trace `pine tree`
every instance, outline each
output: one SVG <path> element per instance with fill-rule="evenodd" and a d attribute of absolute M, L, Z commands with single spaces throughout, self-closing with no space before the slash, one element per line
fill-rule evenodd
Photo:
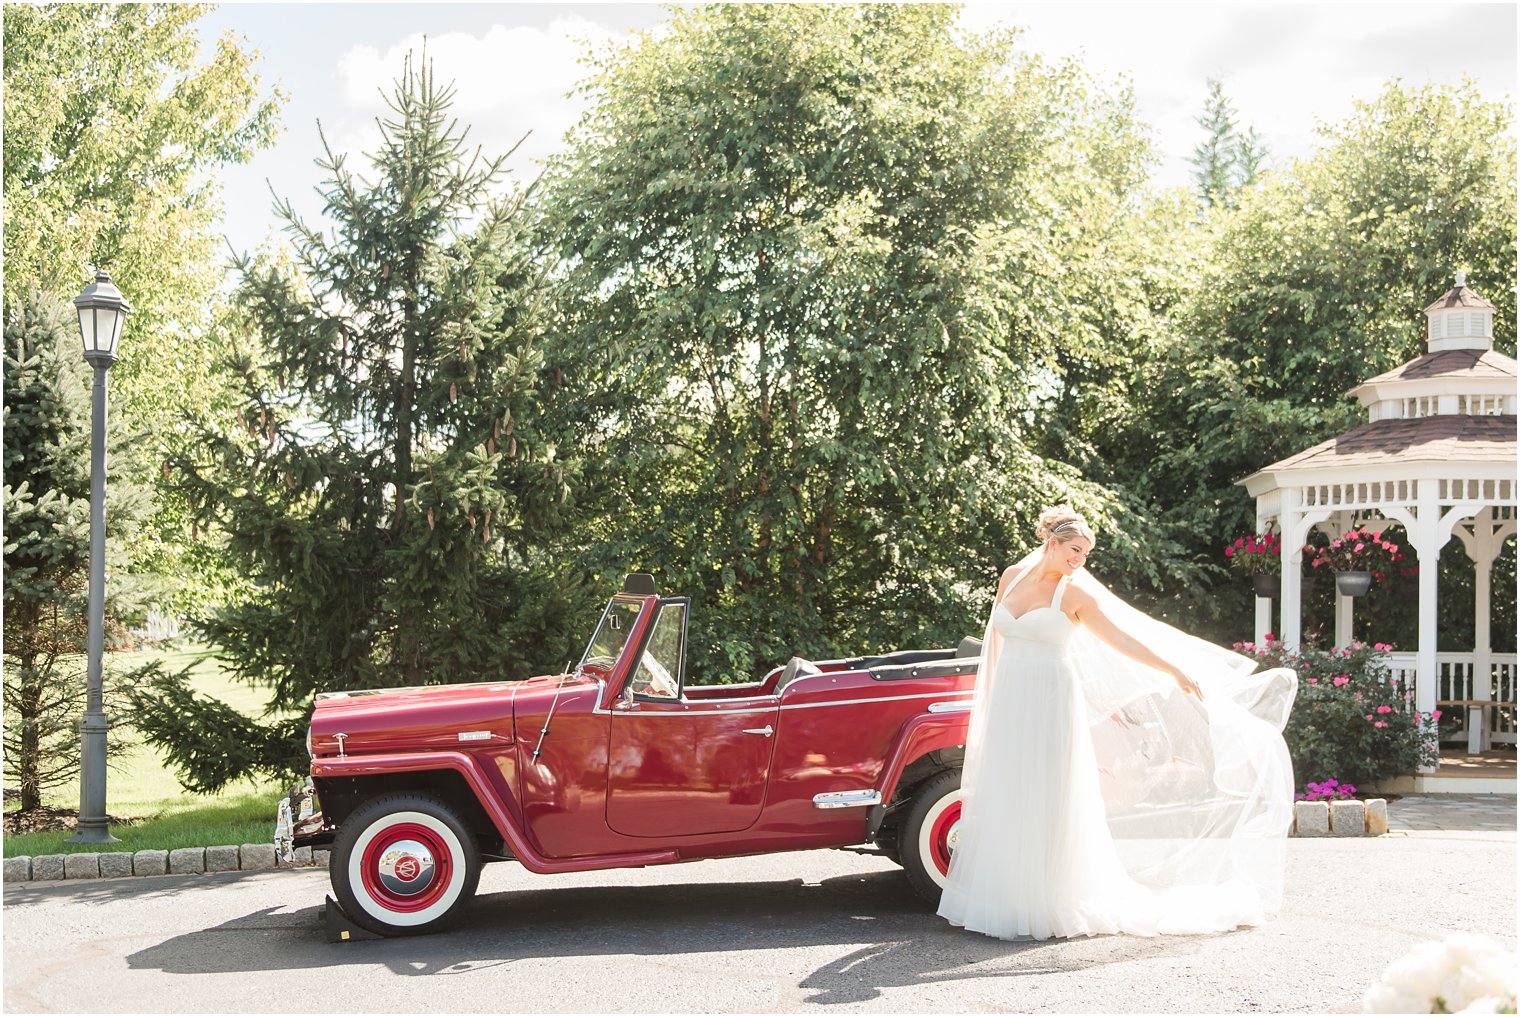
<path fill-rule="evenodd" d="M 1241 135 L 1237 135 L 1233 156 L 1237 171 L 1235 182 L 1238 189 L 1256 184 L 1265 166 L 1268 153 L 1266 145 L 1258 136 L 1253 126 Z"/>
<path fill-rule="evenodd" d="M 4 334 L 4 628 L 5 780 L 19 792 L 23 811 L 41 806 L 44 795 L 73 781 L 79 770 L 80 742 L 77 726 L 84 707 L 90 480 L 89 440 L 91 429 L 90 371 L 81 354 L 75 316 L 63 299 L 36 291 L 8 306 Z M 108 456 L 111 465 L 106 516 L 108 554 L 119 561 L 127 542 L 148 514 L 149 490 L 132 481 L 131 454 L 134 438 L 109 417 Z M 107 587 L 107 625 L 149 589 L 148 579 L 113 571 Z M 107 669 L 108 705 L 115 681 Z"/>
<path fill-rule="evenodd" d="M 1221 81 L 1210 78 L 1208 82 L 1209 92 L 1202 115 L 1196 121 L 1207 133 L 1207 137 L 1196 149 L 1190 160 L 1195 167 L 1194 178 L 1204 209 L 1221 205 L 1234 208 L 1239 190 L 1257 183 L 1265 166 L 1268 150 L 1253 127 L 1241 131 L 1236 124 L 1236 112 L 1226 97 Z"/>
<path fill-rule="evenodd" d="M 1234 119 L 1235 113 L 1224 93 L 1222 83 L 1217 79 L 1209 78 L 1208 82 L 1209 94 L 1205 101 L 1204 112 L 1196 121 L 1207 133 L 1205 140 L 1196 147 L 1191 162 L 1195 168 L 1194 178 L 1204 206 L 1209 209 L 1220 203 L 1227 203 L 1235 185 L 1236 128 Z"/>
<path fill-rule="evenodd" d="M 504 188 L 504 159 L 466 150 L 465 133 L 449 115 L 453 88 L 438 88 L 424 53 L 420 72 L 409 57 L 394 89 L 370 180 L 357 176 L 327 147 L 325 209 L 333 228 L 324 233 L 302 221 L 286 201 L 275 205 L 295 248 L 290 265 L 243 260 L 236 301 L 245 316 L 229 365 L 241 384 L 234 441 L 220 440 L 216 421 L 200 420 L 201 451 L 173 463 L 194 519 L 225 534 L 227 555 L 255 586 L 256 594 L 220 609 L 203 624 L 237 678 L 273 689 L 269 717 L 251 722 L 169 680 L 138 697 L 139 729 L 169 753 L 187 787 L 208 791 L 253 771 L 275 773 L 304 767 L 304 714 L 315 692 L 503 677 L 526 657 L 556 652 L 557 587 L 550 580 L 528 580 L 536 531 L 556 519 L 569 491 L 553 447 L 528 424 L 535 398 L 540 281 L 525 240 L 524 188 Z M 543 620 L 530 646 L 522 627 L 524 619 Z"/>

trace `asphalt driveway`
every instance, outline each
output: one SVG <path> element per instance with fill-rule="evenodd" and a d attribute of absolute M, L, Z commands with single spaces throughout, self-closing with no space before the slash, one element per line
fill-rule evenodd
<path fill-rule="evenodd" d="M 4 897 L 4 1005 L 11 1012 L 550 1012 L 755 1011 L 1353 1012 L 1369 982 L 1414 943 L 1460 930 L 1488 932 L 1515 949 L 1517 836 L 1511 829 L 1412 831 L 1374 838 L 1291 841 L 1288 897 L 1283 912 L 1267 926 L 1214 936 L 1005 943 L 950 928 L 915 899 L 898 869 L 884 858 L 828 851 L 540 878 L 510 863 L 486 867 L 479 896 L 460 927 L 428 938 L 334 944 L 327 942 L 317 914 L 328 886 L 322 871 L 295 870 L 6 886 Z"/>

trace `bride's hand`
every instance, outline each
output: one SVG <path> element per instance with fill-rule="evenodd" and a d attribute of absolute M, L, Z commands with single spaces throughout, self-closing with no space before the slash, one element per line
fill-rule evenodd
<path fill-rule="evenodd" d="M 1196 696 L 1200 702 L 1203 700 L 1203 693 L 1198 683 L 1180 671 L 1174 673 L 1174 678 L 1178 686 L 1183 692 Z"/>

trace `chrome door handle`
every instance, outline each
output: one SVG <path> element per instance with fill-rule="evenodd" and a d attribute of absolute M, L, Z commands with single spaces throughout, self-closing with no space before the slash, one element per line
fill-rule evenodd
<path fill-rule="evenodd" d="M 763 728 L 751 729 L 743 729 L 742 733 L 753 734 L 769 737 L 773 734 L 773 727 L 769 724 Z"/>

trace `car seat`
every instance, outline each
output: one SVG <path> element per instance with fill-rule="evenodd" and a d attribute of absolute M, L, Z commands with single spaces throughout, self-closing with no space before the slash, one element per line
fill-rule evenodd
<path fill-rule="evenodd" d="M 798 656 L 793 656 L 788 662 L 775 686 L 774 693 L 778 695 L 791 683 L 799 678 L 823 673 L 822 669 L 812 662 Z"/>

